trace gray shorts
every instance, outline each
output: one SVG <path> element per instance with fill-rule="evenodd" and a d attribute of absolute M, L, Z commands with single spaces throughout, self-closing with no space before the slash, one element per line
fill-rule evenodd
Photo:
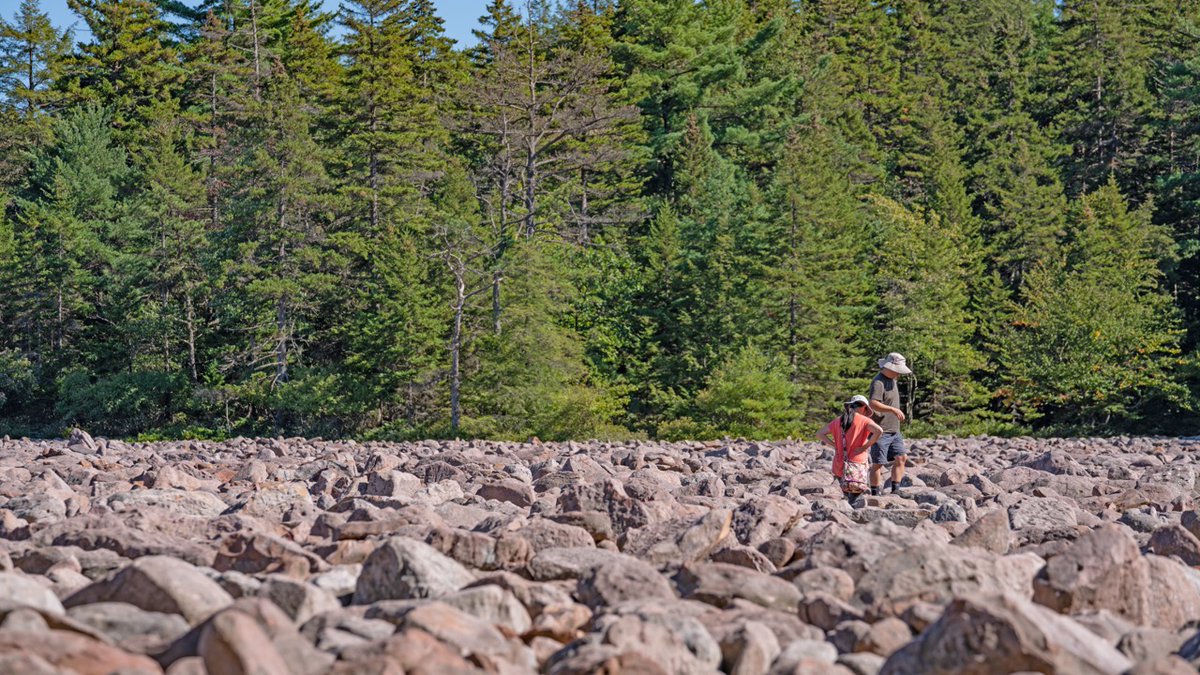
<path fill-rule="evenodd" d="M 889 464 L 897 458 L 908 454 L 901 432 L 882 434 L 876 444 L 873 445 L 870 451 L 870 463 L 875 464 Z"/>

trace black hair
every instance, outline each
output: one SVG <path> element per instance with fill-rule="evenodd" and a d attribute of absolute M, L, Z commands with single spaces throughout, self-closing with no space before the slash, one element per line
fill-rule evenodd
<path fill-rule="evenodd" d="M 841 427 L 843 432 L 843 437 L 847 433 L 853 422 L 854 416 L 858 407 L 863 407 L 863 403 L 855 401 L 845 403 L 843 413 L 840 418 Z"/>

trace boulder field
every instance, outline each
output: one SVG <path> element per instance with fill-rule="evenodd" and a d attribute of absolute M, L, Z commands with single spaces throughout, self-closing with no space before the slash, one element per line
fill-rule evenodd
<path fill-rule="evenodd" d="M 227 675 L 360 674 L 742 675 L 975 673 L 1152 674 L 1195 673 L 1200 663 L 1200 440 L 1155 438 L 1069 439 L 944 438 L 910 441 L 912 464 L 898 493 L 846 501 L 830 475 L 830 450 L 808 442 L 363 442 L 292 438 L 133 443 L 93 438 L 78 430 L 62 441 L 0 440 L 0 673 Z"/>

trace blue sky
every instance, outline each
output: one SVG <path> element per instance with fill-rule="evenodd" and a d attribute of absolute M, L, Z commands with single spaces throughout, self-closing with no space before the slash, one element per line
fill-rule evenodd
<path fill-rule="evenodd" d="M 444 21 L 448 36 L 458 41 L 460 46 L 466 46 L 475 43 L 470 31 L 478 26 L 477 20 L 484 12 L 488 0 L 435 0 L 435 4 Z M 82 21 L 68 8 L 66 0 L 41 0 L 42 7 L 60 27 L 77 22 L 77 38 Z M 17 0 L 0 0 L 0 10 L 5 18 L 11 18 L 18 3 Z M 340 0 L 324 0 L 325 7 L 331 10 L 336 10 Z"/>

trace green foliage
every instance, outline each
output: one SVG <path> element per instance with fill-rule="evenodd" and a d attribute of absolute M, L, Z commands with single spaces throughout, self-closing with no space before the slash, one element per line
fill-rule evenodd
<path fill-rule="evenodd" d="M 1012 325 L 1001 340 L 1005 402 L 1018 415 L 1017 421 L 1027 423 L 1040 420 L 1060 428 L 1102 429 L 1134 420 L 1147 413 L 1152 400 L 1186 406 L 1187 394 L 1173 374 L 1184 362 L 1180 359 L 1178 319 L 1169 296 L 1162 290 L 1158 261 L 1169 240 L 1162 229 L 1151 224 L 1148 209 L 1129 211 L 1119 189 L 1111 182 L 1080 200 L 1072 210 L 1072 236 L 1064 258 L 1057 266 L 1039 268 L 1030 274 L 1023 291 L 1027 301 L 1016 311 Z"/>
<path fill-rule="evenodd" d="M 866 388 L 862 367 L 873 347 L 871 325 L 876 303 L 868 219 L 857 188 L 851 182 L 855 161 L 852 148 L 828 129 L 816 125 L 796 131 L 786 147 L 786 154 L 777 169 L 770 195 L 774 225 L 775 257 L 768 273 L 772 347 L 787 360 L 791 378 L 796 386 L 796 404 L 803 419 L 817 425 L 828 413 L 830 396 Z"/>
<path fill-rule="evenodd" d="M 181 375 L 151 371 L 140 371 L 107 375 L 98 377 L 82 369 L 69 369 L 57 378 L 58 397 L 55 414 L 66 424 L 85 427 L 105 435 L 128 436 L 143 430 L 159 427 L 171 421 L 172 415 L 186 399 L 186 381 Z"/>
<path fill-rule="evenodd" d="M 882 354 L 897 350 L 905 355 L 915 372 L 913 385 L 905 403 L 916 417 L 924 417 L 934 424 L 949 426 L 962 422 L 963 416 L 979 411 L 983 393 L 972 373 L 984 365 L 972 342 L 974 327 L 969 294 L 972 242 L 962 230 L 936 212 L 907 207 L 886 198 L 875 198 L 879 223 L 875 244 L 879 260 L 877 279 L 881 307 L 875 352 Z"/>
<path fill-rule="evenodd" d="M 486 430 L 486 435 L 520 439 L 535 436 L 547 440 L 622 436 L 624 432 L 613 422 L 621 413 L 625 400 L 621 388 L 610 386 L 589 371 L 583 358 L 584 343 L 571 324 L 569 312 L 573 293 L 570 275 L 573 255 L 560 246 L 531 241 L 520 243 L 513 255 L 522 262 L 511 269 L 505 280 L 509 297 L 503 333 L 480 338 L 478 372 L 468 383 L 466 429 Z"/>
<path fill-rule="evenodd" d="M 791 381 L 785 364 L 770 357 L 758 347 L 746 347 L 716 368 L 709 377 L 705 386 L 685 409 L 684 414 L 659 426 L 657 436 L 668 439 L 738 437 L 753 439 L 764 439 L 798 435 L 802 423 L 794 404 L 796 388 Z"/>
<path fill-rule="evenodd" d="M 865 384 L 879 355 L 900 350 L 916 370 L 903 384 L 912 434 L 1191 432 L 1200 384 L 1200 124 L 1200 49 L 1195 40 L 1200 12 L 1188 3 L 1094 1 L 627 0 L 489 1 L 475 45 L 453 45 L 431 0 L 349 0 L 332 13 L 318 0 L 68 0 L 87 29 L 80 44 L 52 25 L 36 0 L 21 0 L 0 23 L 0 433 L 55 434 L 74 423 L 98 433 L 147 439 L 271 433 L 374 438 L 782 437 L 809 433 Z"/>
<path fill-rule="evenodd" d="M 23 397 L 28 396 L 36 384 L 36 376 L 32 364 L 29 359 L 15 349 L 11 349 L 0 352 L 0 409 L 9 404 L 15 407 L 20 405 Z"/>

